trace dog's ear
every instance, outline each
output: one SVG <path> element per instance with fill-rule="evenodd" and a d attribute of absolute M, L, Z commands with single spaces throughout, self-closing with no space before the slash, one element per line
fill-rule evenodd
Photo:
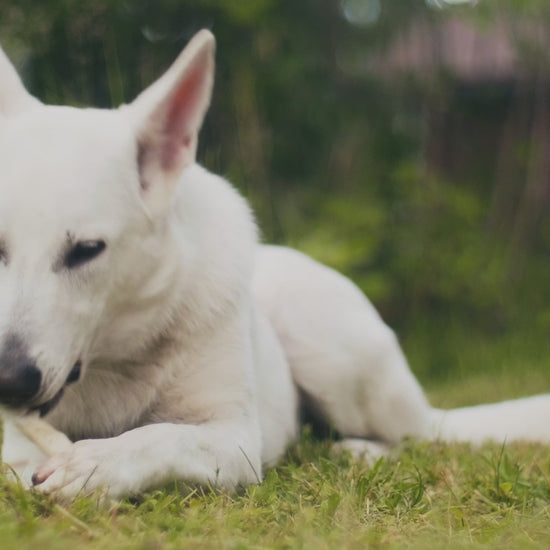
<path fill-rule="evenodd" d="M 0 47 L 0 113 L 8 116 L 25 110 L 28 108 L 39 104 L 39 102 L 26 91 L 15 69 L 2 49 Z"/>
<path fill-rule="evenodd" d="M 198 133 L 209 104 L 213 87 L 215 39 L 209 31 L 203 30 L 195 35 L 168 71 L 158 80 L 148 88 L 127 107 L 136 124 L 138 151 L 137 158 L 140 180 L 144 195 L 148 202 L 157 203 L 165 199 L 184 167 L 195 160 Z"/>

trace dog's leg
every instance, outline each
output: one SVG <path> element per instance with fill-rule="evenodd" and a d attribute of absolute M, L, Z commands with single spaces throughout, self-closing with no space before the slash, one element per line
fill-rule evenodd
<path fill-rule="evenodd" d="M 133 494 L 177 480 L 181 480 L 188 483 L 230 490 L 260 481 L 262 475 L 259 449 L 250 435 L 254 430 L 244 419 L 239 422 L 215 422 L 198 425 L 183 425 L 165 423 L 143 426 L 109 439 L 83 440 L 74 444 L 71 451 L 55 455 L 39 467 L 34 474 L 33 479 L 37 489 L 58 499 L 67 499 L 101 490 L 109 498 L 114 499 Z"/>
<path fill-rule="evenodd" d="M 255 315 L 254 334 L 256 361 L 256 383 L 257 389 L 256 398 L 262 435 L 262 461 L 265 466 L 274 466 L 279 460 L 287 448 L 289 444 L 297 440 L 299 433 L 299 416 L 297 391 L 291 377 L 290 368 L 272 328 L 266 319 L 261 315 Z"/>
<path fill-rule="evenodd" d="M 309 323 L 311 333 L 302 339 L 294 333 L 283 340 L 290 351 L 289 360 L 295 379 L 307 396 L 313 413 L 318 415 L 344 437 L 369 438 L 391 444 L 397 443 L 405 436 L 427 437 L 430 433 L 431 410 L 417 381 L 410 370 L 393 332 L 365 308 L 365 311 L 348 312 L 346 320 L 343 315 L 326 315 L 321 323 Z"/>
<path fill-rule="evenodd" d="M 419 384 L 410 370 L 395 335 L 384 323 L 372 305 L 353 283 L 341 275 L 298 252 L 280 247 L 260 247 L 254 281 L 254 292 L 261 311 L 266 314 L 282 344 L 290 364 L 294 379 L 303 392 L 314 413 L 319 416 L 345 437 L 358 438 L 370 438 L 388 443 L 396 443 L 407 435 L 426 437 L 431 433 L 431 410 Z"/>
<path fill-rule="evenodd" d="M 142 418 L 142 425 L 111 438 L 81 440 L 76 442 L 69 451 L 54 455 L 37 469 L 33 478 L 37 489 L 62 500 L 102 489 L 108 498 L 118 498 L 133 494 L 177 480 L 193 484 L 229 490 L 260 481 L 262 474 L 262 443 L 260 424 L 254 395 L 255 381 L 253 373 L 254 355 L 250 334 L 248 308 L 244 307 L 232 318 L 226 318 L 224 324 L 199 336 L 209 345 L 200 345 L 197 355 L 187 351 L 187 356 L 178 348 L 174 352 L 178 365 L 193 365 L 192 369 L 173 368 L 177 376 L 168 378 L 168 384 L 160 390 L 156 400 Z M 124 400 L 124 391 L 119 397 Z"/>

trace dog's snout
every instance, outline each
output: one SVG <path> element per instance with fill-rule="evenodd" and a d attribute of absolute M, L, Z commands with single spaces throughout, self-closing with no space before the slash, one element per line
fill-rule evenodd
<path fill-rule="evenodd" d="M 0 403 L 7 405 L 14 406 L 22 405 L 32 400 L 38 393 L 40 389 L 42 377 L 41 372 L 30 358 L 22 340 L 18 336 L 10 335 L 5 340 L 3 345 L 0 349 Z"/>

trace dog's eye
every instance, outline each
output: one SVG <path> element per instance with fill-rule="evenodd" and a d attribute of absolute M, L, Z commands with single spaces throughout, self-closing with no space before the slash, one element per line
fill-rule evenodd
<path fill-rule="evenodd" d="M 106 249 L 106 243 L 102 240 L 89 240 L 87 241 L 79 241 L 72 247 L 66 255 L 64 261 L 64 266 L 70 269 L 78 267 L 90 261 L 100 255 Z"/>

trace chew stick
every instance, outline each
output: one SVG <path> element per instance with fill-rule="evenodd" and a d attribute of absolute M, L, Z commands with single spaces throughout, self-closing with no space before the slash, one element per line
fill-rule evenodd
<path fill-rule="evenodd" d="M 40 418 L 38 414 L 19 418 L 15 422 L 20 431 L 30 440 L 37 445 L 39 449 L 43 451 L 48 456 L 63 452 L 71 451 L 72 443 L 67 436 L 53 427 L 48 423 Z"/>

